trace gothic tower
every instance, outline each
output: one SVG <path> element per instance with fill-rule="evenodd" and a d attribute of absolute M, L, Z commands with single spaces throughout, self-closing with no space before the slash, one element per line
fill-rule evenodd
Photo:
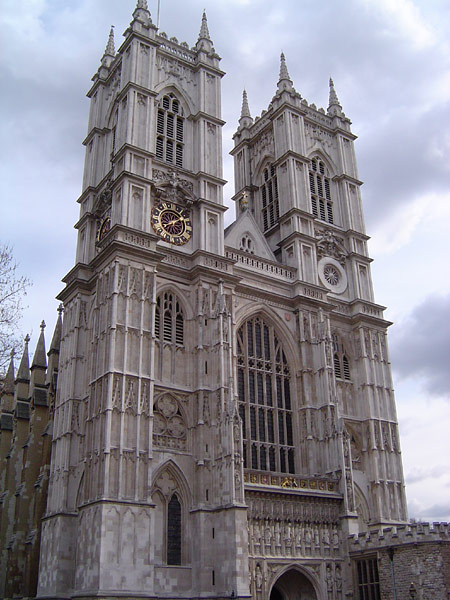
<path fill-rule="evenodd" d="M 65 278 L 66 287 L 60 296 L 65 306 L 47 514 L 43 526 L 38 597 L 62 596 L 155 597 L 165 594 L 176 597 L 248 595 L 247 533 L 240 454 L 240 427 L 234 397 L 230 290 L 235 283 L 230 261 L 224 257 L 221 136 L 221 82 L 222 74 L 204 13 L 198 40 L 193 48 L 156 30 L 145 0 L 139 0 L 121 47 L 115 52 L 113 29 L 89 93 L 90 109 L 83 187 L 81 196 L 76 265 Z"/>
<path fill-rule="evenodd" d="M 90 91 L 90 111 L 75 267 L 65 276 L 64 307 L 47 512 L 43 522 L 38 598 L 183 598 L 289 598 L 300 589 L 302 598 L 340 600 L 354 588 L 348 561 L 347 536 L 377 525 L 405 522 L 406 512 L 398 434 L 382 308 L 374 302 L 350 120 L 344 115 L 331 80 L 328 112 L 307 103 L 293 87 L 283 54 L 276 94 L 260 118 L 252 119 L 245 91 L 234 148 L 236 220 L 224 233 L 223 218 L 220 89 L 222 74 L 204 13 L 199 36 L 193 48 L 156 30 L 145 0 L 139 0 L 121 46 L 115 51 L 113 29 Z"/>

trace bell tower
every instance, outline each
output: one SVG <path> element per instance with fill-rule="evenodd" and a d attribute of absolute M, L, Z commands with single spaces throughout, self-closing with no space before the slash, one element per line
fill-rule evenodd
<path fill-rule="evenodd" d="M 282 53 L 276 93 L 260 117 L 252 119 L 247 94 L 244 90 L 241 115 L 234 140 L 236 222 L 227 230 L 226 246 L 241 266 L 250 266 L 273 273 L 273 278 L 290 281 L 289 292 L 278 290 L 277 303 L 284 296 L 292 303 L 298 316 L 296 342 L 301 348 L 301 377 L 299 445 L 302 472 L 338 472 L 350 522 L 358 515 L 359 527 L 367 528 L 368 524 L 402 522 L 406 519 L 406 503 L 391 373 L 386 341 L 388 322 L 383 319 L 383 309 L 374 300 L 360 189 L 351 123 L 342 110 L 332 78 L 329 82 L 329 103 L 327 111 L 307 102 L 295 89 L 287 68 L 285 57 Z M 318 416 L 325 406 L 337 418 L 332 428 L 342 439 L 331 453 L 326 449 L 330 437 L 329 416 Z M 249 430 L 243 444 L 258 446 L 258 434 Z M 277 289 L 275 281 L 270 286 L 271 295 Z M 264 289 L 260 280 L 256 286 Z"/>
<path fill-rule="evenodd" d="M 66 285 L 60 296 L 65 308 L 47 511 L 43 525 L 38 597 L 159 597 L 200 597 L 248 596 L 247 534 L 240 449 L 240 424 L 234 401 L 231 337 L 232 309 L 231 292 L 236 280 L 224 255 L 221 134 L 221 61 L 213 46 L 204 12 L 197 42 L 193 47 L 156 30 L 146 0 L 138 0 L 132 20 L 116 53 L 113 28 L 89 93 L 90 109 L 80 213 L 76 264 L 64 279 Z"/>

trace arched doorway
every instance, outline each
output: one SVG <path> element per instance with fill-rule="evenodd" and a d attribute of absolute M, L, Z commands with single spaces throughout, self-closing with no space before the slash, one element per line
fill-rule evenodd
<path fill-rule="evenodd" d="M 296 569 L 291 569 L 280 576 L 273 586 L 270 595 L 270 600 L 318 600 L 317 594 L 312 583 L 308 577 Z"/>

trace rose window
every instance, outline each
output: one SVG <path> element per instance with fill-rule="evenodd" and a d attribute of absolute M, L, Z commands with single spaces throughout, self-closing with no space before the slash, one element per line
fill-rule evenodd
<path fill-rule="evenodd" d="M 332 265 L 329 264 L 325 266 L 323 273 L 326 280 L 330 285 L 335 286 L 339 283 L 340 277 L 338 270 Z"/>

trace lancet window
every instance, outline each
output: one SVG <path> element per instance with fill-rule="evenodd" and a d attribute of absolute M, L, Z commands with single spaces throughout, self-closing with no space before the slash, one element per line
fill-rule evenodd
<path fill-rule="evenodd" d="M 333 204 L 331 196 L 331 181 L 325 163 L 317 157 L 311 160 L 309 168 L 309 177 L 312 211 L 315 216 L 323 221 L 334 223 L 333 208 Z"/>
<path fill-rule="evenodd" d="M 184 346 L 184 318 L 182 308 L 174 293 L 169 292 L 165 292 L 157 297 L 155 316 L 155 325 L 154 329 L 156 339 L 164 342 Z"/>
<path fill-rule="evenodd" d="M 184 137 L 184 119 L 182 107 L 174 94 L 168 94 L 163 97 L 158 105 L 157 118 L 156 157 L 168 163 L 174 164 L 178 167 L 183 167 Z"/>
<path fill-rule="evenodd" d="M 293 417 L 291 401 L 290 372 L 285 354 L 272 326 L 258 316 L 247 321 L 238 331 L 238 386 L 239 410 L 243 425 L 244 451 L 244 467 L 257 470 L 284 473 L 295 473 Z"/>
<path fill-rule="evenodd" d="M 176 493 L 174 493 L 167 505 L 167 565 L 181 565 L 182 527 L 182 506 Z"/>
<path fill-rule="evenodd" d="M 263 228 L 265 232 L 272 227 L 276 223 L 279 218 L 279 207 L 278 188 L 276 170 L 274 165 L 268 165 L 263 172 L 263 183 L 260 189 L 261 190 L 262 208 Z"/>
<path fill-rule="evenodd" d="M 347 381 L 351 380 L 350 368 L 350 364 L 346 353 L 343 345 L 335 333 L 333 336 L 333 362 L 335 375 L 336 379 L 347 380 Z"/>

